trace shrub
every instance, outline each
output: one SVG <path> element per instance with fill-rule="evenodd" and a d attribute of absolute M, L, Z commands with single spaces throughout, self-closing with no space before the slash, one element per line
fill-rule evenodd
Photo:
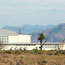
<path fill-rule="evenodd" d="M 6 52 L 5 50 L 5 53 L 10 54 L 13 52 L 11 50 L 7 50 Z"/>
<path fill-rule="evenodd" d="M 46 65 L 47 61 L 43 60 L 44 61 L 38 61 L 37 63 L 40 65 Z"/>
<path fill-rule="evenodd" d="M 38 53 L 38 49 L 36 49 L 38 48 L 34 49 L 30 52 L 33 54 L 34 54 Z"/>
<path fill-rule="evenodd" d="M 21 54 L 21 51 L 17 50 L 14 50 L 14 54 Z"/>

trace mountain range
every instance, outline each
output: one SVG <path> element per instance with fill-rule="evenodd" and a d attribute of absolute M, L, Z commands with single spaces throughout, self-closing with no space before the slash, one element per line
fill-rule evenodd
<path fill-rule="evenodd" d="M 20 26 L 21 32 L 23 34 L 30 34 L 32 38 L 32 42 L 39 42 L 37 39 L 39 33 L 44 33 L 45 37 L 45 39 L 48 38 L 48 40 L 46 41 L 51 42 L 63 42 L 61 41 L 65 39 L 65 23 L 57 25 L 56 26 L 54 25 L 49 25 L 45 26 L 41 25 L 31 25 L 27 24 Z M 18 33 L 19 31 L 19 27 L 10 26 L 6 26 L 1 29 L 7 29 L 12 30 Z"/>
<path fill-rule="evenodd" d="M 18 33 L 19 33 L 19 28 L 20 28 L 20 33 L 24 34 L 28 34 L 35 33 L 40 31 L 50 29 L 48 28 L 53 28 L 55 26 L 51 24 L 45 26 L 41 25 L 35 25 L 25 24 L 19 27 L 16 26 L 6 26 L 1 29 L 3 29 L 12 30 Z"/>
<path fill-rule="evenodd" d="M 39 33 L 44 33 L 46 39 L 49 39 L 46 41 L 51 42 L 63 42 L 61 41 L 65 40 L 65 24 L 60 24 L 50 29 L 44 30 L 43 31 L 31 34 L 32 36 L 32 42 L 39 42 L 37 39 Z"/>

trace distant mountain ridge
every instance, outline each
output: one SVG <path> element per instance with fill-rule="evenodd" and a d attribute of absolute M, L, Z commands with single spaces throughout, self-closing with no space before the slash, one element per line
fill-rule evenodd
<path fill-rule="evenodd" d="M 24 34 L 29 34 L 38 32 L 43 30 L 47 30 L 47 29 L 55 27 L 55 25 L 50 24 L 45 26 L 41 25 L 35 25 L 25 24 L 21 26 L 20 25 L 21 33 Z M 19 27 L 13 26 L 6 26 L 1 29 L 3 29 L 12 30 L 18 33 L 19 33 Z"/>
<path fill-rule="evenodd" d="M 38 34 L 40 33 L 44 33 L 46 38 L 48 38 L 48 42 L 63 42 L 61 41 L 65 39 L 65 24 L 60 24 L 52 28 L 47 30 L 43 30 L 43 31 L 31 34 L 32 36 L 32 42 L 39 42 L 37 39 Z"/>

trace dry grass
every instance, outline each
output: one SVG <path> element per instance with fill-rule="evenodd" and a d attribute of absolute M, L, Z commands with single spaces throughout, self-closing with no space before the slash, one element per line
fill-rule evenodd
<path fill-rule="evenodd" d="M 14 52 L 16 51 L 6 51 L 6 53 L 4 52 L 3 54 L 3 51 L 0 55 L 0 65 L 65 65 L 65 55 L 60 53 L 55 52 L 57 51 L 45 52 L 46 51 L 39 52 L 39 51 L 35 53 L 30 53 L 34 51 L 21 51 L 23 52 L 17 51 L 17 53 Z"/>

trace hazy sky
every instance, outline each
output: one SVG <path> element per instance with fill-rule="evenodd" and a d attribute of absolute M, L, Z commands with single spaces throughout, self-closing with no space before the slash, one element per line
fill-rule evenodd
<path fill-rule="evenodd" d="M 53 24 L 55 25 L 60 23 L 64 23 L 65 21 L 65 0 L 0 0 L 0 24 L 1 28 L 2 26 L 11 25 L 15 26 L 13 25 L 18 26 L 24 24 L 38 24 L 42 25 Z"/>

